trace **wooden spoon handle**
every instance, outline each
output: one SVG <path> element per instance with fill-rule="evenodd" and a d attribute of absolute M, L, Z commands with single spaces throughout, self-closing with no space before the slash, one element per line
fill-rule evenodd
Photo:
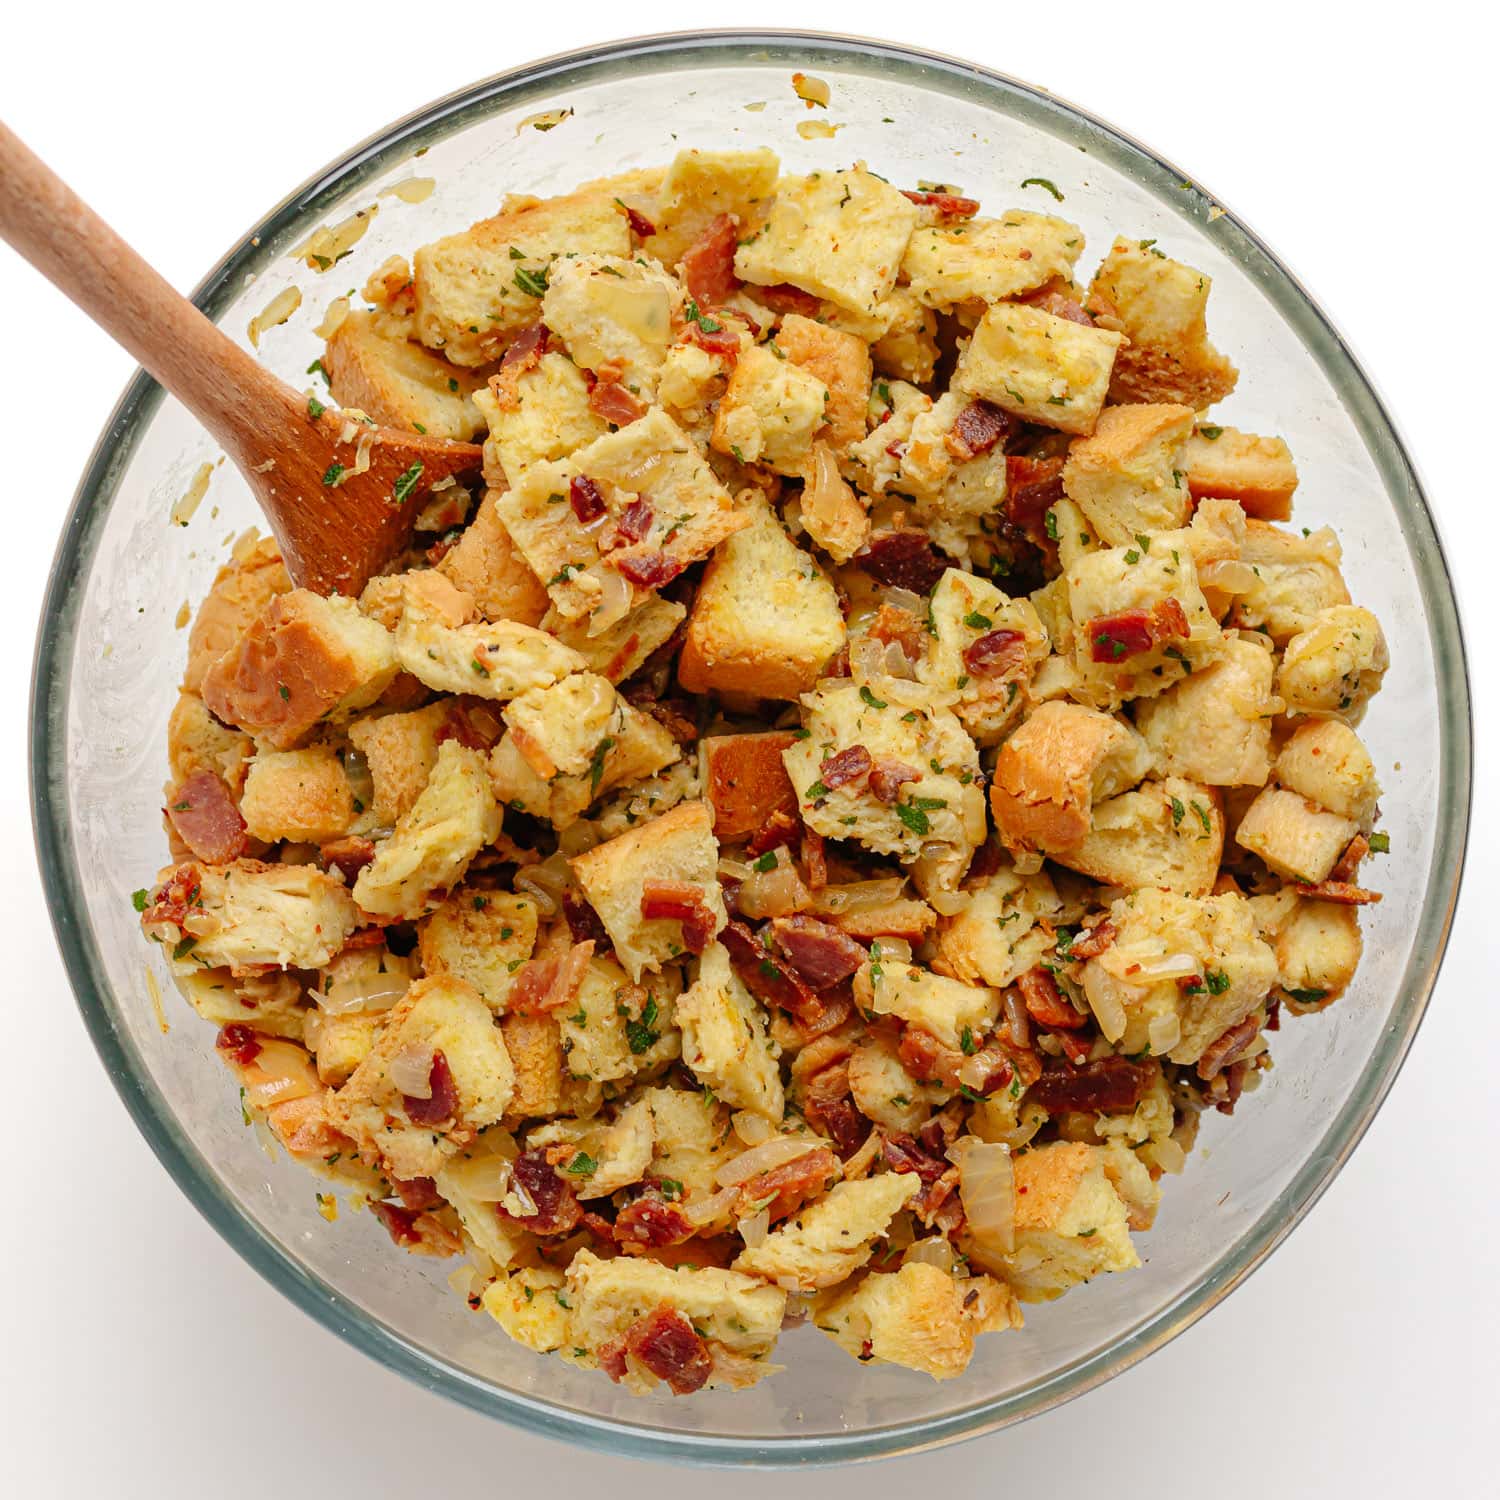
<path fill-rule="evenodd" d="M 193 304 L 175 290 L 0 121 L 0 235 L 134 356 L 237 459 L 245 453 L 267 403 L 285 403 L 290 390 L 217 328 Z"/>

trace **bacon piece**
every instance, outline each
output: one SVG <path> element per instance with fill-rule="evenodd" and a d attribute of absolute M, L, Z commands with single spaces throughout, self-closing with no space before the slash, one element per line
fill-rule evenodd
<path fill-rule="evenodd" d="M 142 928 L 150 932 L 153 926 L 166 925 L 180 930 L 184 919 L 190 910 L 201 906 L 201 872 L 192 863 L 175 867 L 156 888 L 141 919 Z"/>
<path fill-rule="evenodd" d="M 625 205 L 625 214 L 631 231 L 638 238 L 643 239 L 653 237 L 657 232 L 655 224 L 645 215 L 635 208 Z"/>
<path fill-rule="evenodd" d="M 1018 419 L 989 401 L 975 400 L 966 405 L 959 413 L 944 443 L 949 452 L 960 461 L 967 461 L 986 453 L 1009 438 L 1020 426 Z"/>
<path fill-rule="evenodd" d="M 659 1192 L 649 1191 L 622 1208 L 616 1217 L 612 1232 L 615 1241 L 627 1248 L 646 1250 L 685 1243 L 696 1233 L 696 1228 L 677 1204 L 667 1201 Z"/>
<path fill-rule="evenodd" d="M 916 662 L 925 655 L 927 638 L 925 627 L 915 614 L 896 605 L 882 604 L 867 629 L 868 636 L 885 644 L 896 643 L 909 662 Z"/>
<path fill-rule="evenodd" d="M 587 476 L 577 475 L 571 479 L 569 489 L 569 502 L 575 516 L 582 526 L 597 520 L 606 513 L 607 507 L 602 491 L 597 482 Z"/>
<path fill-rule="evenodd" d="M 697 344 L 708 352 L 718 355 L 730 362 L 736 362 L 740 347 L 740 337 L 734 328 L 721 319 L 714 319 L 711 327 L 705 328 L 700 320 L 689 324 L 685 334 L 689 340 Z"/>
<path fill-rule="evenodd" d="M 638 498 L 625 507 L 615 522 L 614 541 L 616 545 L 635 545 L 645 540 L 654 521 L 654 510 L 645 500 Z"/>
<path fill-rule="evenodd" d="M 435 740 L 439 745 L 449 739 L 454 739 L 467 748 L 483 752 L 491 750 L 505 732 L 505 725 L 492 708 L 480 701 L 449 700 L 446 719 L 435 734 Z"/>
<path fill-rule="evenodd" d="M 1026 643 L 1023 633 L 1007 629 L 996 629 L 983 634 L 963 650 L 962 659 L 966 671 L 970 676 L 983 678 L 1000 677 L 1024 668 L 1026 660 Z"/>
<path fill-rule="evenodd" d="M 686 564 L 672 555 L 658 550 L 637 554 L 615 554 L 608 558 L 609 563 L 629 581 L 647 589 L 659 589 L 677 577 L 685 570 Z"/>
<path fill-rule="evenodd" d="M 1360 905 L 1378 903 L 1383 899 L 1384 894 L 1346 882 L 1329 879 L 1315 884 L 1299 885 L 1295 888 L 1301 896 L 1342 905 Z"/>
<path fill-rule="evenodd" d="M 915 1173 L 924 1184 L 935 1183 L 947 1171 L 949 1164 L 939 1155 L 935 1155 L 909 1133 L 883 1130 L 881 1136 L 881 1153 L 892 1170 L 898 1173 Z"/>
<path fill-rule="evenodd" d="M 754 1175 L 740 1185 L 735 1211 L 737 1217 L 746 1217 L 764 1208 L 772 1222 L 789 1215 L 825 1190 L 840 1174 L 840 1164 L 833 1152 L 824 1146 L 816 1146 L 804 1154 Z"/>
<path fill-rule="evenodd" d="M 620 382 L 601 378 L 596 381 L 589 393 L 588 404 L 591 410 L 604 421 L 618 427 L 623 427 L 639 419 L 649 409 L 647 404 Z"/>
<path fill-rule="evenodd" d="M 372 841 L 363 837 L 347 836 L 322 845 L 320 849 L 320 857 L 326 869 L 337 869 L 351 886 L 362 868 L 373 860 L 375 849 Z"/>
<path fill-rule="evenodd" d="M 815 1022 L 823 1013 L 823 1003 L 797 972 L 790 967 L 776 964 L 769 953 L 749 927 L 739 921 L 730 921 L 719 936 L 738 975 L 753 995 L 767 1005 L 788 1011 L 803 1024 Z"/>
<path fill-rule="evenodd" d="M 425 1099 L 410 1095 L 403 1095 L 403 1106 L 412 1123 L 425 1126 L 436 1126 L 456 1116 L 459 1101 L 451 1070 L 442 1050 L 433 1050 L 429 1079 L 430 1097 Z"/>
<path fill-rule="evenodd" d="M 790 847 L 801 825 L 797 817 L 783 809 L 778 809 L 772 812 L 764 824 L 749 836 L 745 848 L 746 855 L 753 858 L 773 848 Z"/>
<path fill-rule="evenodd" d="M 231 1023 L 222 1027 L 217 1034 L 215 1045 L 226 1061 L 242 1066 L 249 1066 L 261 1052 L 261 1034 L 247 1025 L 240 1023 Z"/>
<path fill-rule="evenodd" d="M 900 785 L 921 780 L 921 771 L 894 758 L 883 758 L 875 761 L 870 771 L 868 782 L 871 793 L 884 804 L 893 804 L 898 800 Z"/>
<path fill-rule="evenodd" d="M 1017 1069 L 1010 1054 L 995 1039 L 969 1055 L 945 1045 L 922 1027 L 906 1026 L 898 1044 L 898 1056 L 909 1072 L 923 1082 L 939 1081 L 949 1088 L 965 1088 L 971 1096 L 985 1097 L 1009 1085 L 1017 1075 Z"/>
<path fill-rule="evenodd" d="M 875 533 L 852 560 L 877 582 L 888 586 L 903 587 L 920 594 L 926 594 L 934 587 L 948 566 L 947 562 L 936 550 L 926 533 L 915 528 L 900 527 Z"/>
<path fill-rule="evenodd" d="M 716 920 L 702 888 L 690 882 L 648 879 L 643 883 L 640 907 L 642 918 L 648 920 L 671 920 L 681 923 L 683 944 L 692 953 L 701 954 L 714 938 Z"/>
<path fill-rule="evenodd" d="M 832 1141 L 840 1156 L 846 1159 L 859 1149 L 870 1132 L 870 1123 L 859 1111 L 852 1100 L 848 1074 L 848 1057 L 817 1073 L 804 1082 L 802 1104 L 804 1117 L 811 1126 Z"/>
<path fill-rule="evenodd" d="M 1363 833 L 1356 835 L 1345 848 L 1329 874 L 1329 881 L 1344 883 L 1352 883 L 1356 875 L 1360 864 L 1370 851 L 1370 843 Z"/>
<path fill-rule="evenodd" d="M 846 785 L 850 785 L 866 778 L 873 766 L 873 760 L 867 748 L 861 744 L 855 744 L 831 756 L 820 765 L 817 780 L 828 792 Z"/>
<path fill-rule="evenodd" d="M 1226 1072 L 1221 1076 L 1225 1091 L 1223 1097 L 1216 1100 L 1214 1108 L 1227 1115 L 1232 1115 L 1246 1078 L 1253 1065 L 1253 1059 L 1239 1059 L 1230 1065 Z"/>
<path fill-rule="evenodd" d="M 713 1361 L 705 1341 L 699 1337 L 686 1317 L 674 1308 L 663 1304 L 631 1325 L 625 1336 L 626 1349 L 645 1369 L 666 1383 L 675 1395 L 686 1395 L 701 1389 L 712 1373 Z"/>
<path fill-rule="evenodd" d="M 608 946 L 609 942 L 607 931 L 594 908 L 584 897 L 570 889 L 564 893 L 562 904 L 564 917 L 574 944 L 593 942 L 596 951 Z"/>
<path fill-rule="evenodd" d="M 821 1037 L 836 1031 L 854 1014 L 854 1003 L 850 989 L 846 986 L 817 996 L 823 1009 L 816 1018 L 805 1022 L 793 1019 L 790 1015 L 779 1011 L 772 1016 L 772 1028 L 775 1039 L 786 1050 L 800 1049 Z"/>
<path fill-rule="evenodd" d="M 1061 457 L 1034 458 L 1026 455 L 1006 454 L 1007 481 L 1006 514 L 1011 522 L 1026 529 L 1029 534 L 1042 534 L 1045 512 L 1064 497 L 1062 477 L 1065 459 Z"/>
<path fill-rule="evenodd" d="M 1117 936 L 1117 932 L 1110 919 L 1106 919 L 1076 936 L 1068 947 L 1066 956 L 1073 959 L 1086 961 L 1098 957 L 1113 944 Z"/>
<path fill-rule="evenodd" d="M 1154 604 L 1151 610 L 1133 609 L 1093 618 L 1085 627 L 1090 640 L 1091 660 L 1101 663 L 1114 663 L 1148 650 L 1168 640 L 1188 638 L 1189 630 L 1185 614 L 1179 601 L 1173 597 Z"/>
<path fill-rule="evenodd" d="M 244 853 L 246 846 L 246 825 L 222 780 L 210 770 L 202 769 L 193 772 L 171 790 L 165 812 L 174 830 L 197 858 L 209 864 L 226 864 Z"/>
<path fill-rule="evenodd" d="M 1235 1025 L 1228 1028 L 1205 1048 L 1198 1061 L 1196 1070 L 1199 1078 L 1206 1081 L 1212 1079 L 1237 1060 L 1254 1039 L 1260 1030 L 1260 1019 L 1253 1013 Z"/>
<path fill-rule="evenodd" d="M 1029 1097 L 1053 1114 L 1071 1111 L 1112 1113 L 1128 1112 L 1136 1106 L 1153 1080 L 1154 1071 L 1149 1065 L 1135 1063 L 1122 1056 L 1107 1056 L 1077 1067 L 1048 1064 L 1039 1079 L 1031 1085 Z"/>
<path fill-rule="evenodd" d="M 726 301 L 742 284 L 734 271 L 734 258 L 737 247 L 738 221 L 733 215 L 720 214 L 703 230 L 682 255 L 677 268 L 690 296 L 702 312 L 717 307 Z"/>
<path fill-rule="evenodd" d="M 1091 1049 L 1090 1041 L 1073 1031 L 1062 1029 L 1049 1030 L 1048 1034 L 1056 1038 L 1069 1062 L 1076 1066 L 1082 1066 L 1088 1062 Z"/>
<path fill-rule="evenodd" d="M 570 1233 L 580 1222 L 583 1211 L 571 1187 L 556 1170 L 544 1149 L 521 1153 L 512 1168 L 513 1181 L 529 1196 L 537 1211 L 534 1215 L 524 1216 L 513 1215 L 503 1209 L 496 1210 L 508 1222 L 542 1236 L 549 1236 Z"/>
<path fill-rule="evenodd" d="M 596 1357 L 600 1369 L 615 1383 L 622 1381 L 628 1372 L 625 1339 L 620 1337 L 600 1345 L 596 1351 Z"/>
<path fill-rule="evenodd" d="M 595 939 L 574 942 L 565 953 L 545 955 L 526 961 L 517 972 L 507 998 L 507 1009 L 509 1013 L 535 1016 L 544 1015 L 573 1002 L 595 952 Z"/>
<path fill-rule="evenodd" d="M 500 410 L 513 410 L 519 405 L 519 380 L 522 375 L 539 364 L 548 347 L 549 331 L 539 320 L 523 328 L 509 344 L 502 358 L 499 370 L 488 382 Z"/>
<path fill-rule="evenodd" d="M 812 891 L 820 890 L 827 885 L 827 866 L 824 837 L 804 825 L 801 841 L 801 855 L 808 888 Z"/>
<path fill-rule="evenodd" d="M 979 211 L 980 203 L 976 200 L 947 192 L 920 190 L 916 191 L 902 190 L 903 196 L 920 207 L 929 207 L 934 209 L 941 220 L 946 221 L 960 220 L 973 218 Z"/>
<path fill-rule="evenodd" d="M 1048 1029 L 1074 1030 L 1085 1025 L 1087 1020 L 1062 996 L 1051 974 L 1037 965 L 1019 977 L 1017 984 L 1028 1012 L 1037 1023 Z"/>
<path fill-rule="evenodd" d="M 864 948 L 837 928 L 815 917 L 799 913 L 775 919 L 770 923 L 773 943 L 795 971 L 815 990 L 827 989 L 853 975 L 869 956 Z"/>
<path fill-rule="evenodd" d="M 370 1208 L 385 1227 L 392 1241 L 399 1246 L 410 1246 L 421 1243 L 421 1236 L 416 1227 L 418 1212 L 400 1205 L 385 1201 L 375 1201 L 370 1203 Z"/>
<path fill-rule="evenodd" d="M 438 1192 L 434 1180 L 428 1176 L 411 1179 L 390 1178 L 391 1185 L 396 1191 L 404 1208 L 415 1213 L 440 1208 L 444 1201 Z"/>
<path fill-rule="evenodd" d="M 385 945 L 387 936 L 385 927 L 375 924 L 356 929 L 346 940 L 339 952 L 344 953 L 377 948 Z"/>
<path fill-rule="evenodd" d="M 1085 326 L 1094 327 L 1094 319 L 1077 301 L 1050 287 L 1044 287 L 1017 300 L 1060 318 Z"/>
<path fill-rule="evenodd" d="M 798 314 L 815 320 L 822 309 L 822 302 L 817 296 L 789 283 L 783 283 L 770 286 L 756 287 L 753 294 L 755 299 L 779 314 Z"/>

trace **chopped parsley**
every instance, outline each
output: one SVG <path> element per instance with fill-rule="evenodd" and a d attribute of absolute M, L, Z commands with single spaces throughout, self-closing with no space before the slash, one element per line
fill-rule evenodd
<path fill-rule="evenodd" d="M 590 782 L 591 792 L 597 794 L 601 783 L 608 751 L 615 745 L 614 737 L 606 736 L 599 743 L 594 750 L 590 765 Z"/>
<path fill-rule="evenodd" d="M 564 1170 L 570 1175 L 579 1176 L 593 1175 L 597 1168 L 597 1162 L 584 1151 L 579 1151 Z"/>
<path fill-rule="evenodd" d="M 1184 804 L 1174 795 L 1169 798 L 1174 828 L 1180 826 L 1186 811 Z"/>
<path fill-rule="evenodd" d="M 686 321 L 696 323 L 704 333 L 713 333 L 721 331 L 723 326 L 721 322 L 711 316 L 704 314 L 699 308 L 695 300 L 689 299 L 685 305 L 684 314 Z"/>
<path fill-rule="evenodd" d="M 775 868 L 778 862 L 777 850 L 772 849 L 763 854 L 753 862 L 752 868 L 756 871 L 762 873 L 767 872 Z"/>
<path fill-rule="evenodd" d="M 1389 834 L 1384 832 L 1371 833 L 1368 840 L 1370 852 L 1384 854 L 1390 852 L 1390 841 Z"/>
<path fill-rule="evenodd" d="M 659 1009 L 654 996 L 649 994 L 639 1019 L 627 1021 L 626 1034 L 631 1053 L 636 1056 L 646 1052 L 659 1040 L 660 1033 L 652 1028 L 659 1015 Z"/>
<path fill-rule="evenodd" d="M 992 620 L 981 613 L 974 611 L 966 615 L 963 620 L 964 625 L 970 628 L 982 630 L 989 630 L 992 626 Z"/>
<path fill-rule="evenodd" d="M 960 1035 L 960 1050 L 966 1055 L 972 1056 L 978 1050 L 974 1040 L 971 1027 L 964 1026 Z"/>
<path fill-rule="evenodd" d="M 1230 978 L 1226 972 L 1209 970 L 1205 974 L 1205 983 L 1210 994 L 1217 995 L 1223 994 L 1230 986 Z"/>
<path fill-rule="evenodd" d="M 924 810 L 912 804 L 898 803 L 895 808 L 896 814 L 905 827 L 916 835 L 923 836 L 930 832 L 930 822 Z"/>
<path fill-rule="evenodd" d="M 1038 186 L 1049 192 L 1058 203 L 1064 201 L 1064 196 L 1050 179 L 1038 177 L 1030 177 L 1023 180 L 1020 185 L 1023 189 L 1029 186 Z"/>
<path fill-rule="evenodd" d="M 527 295 L 540 299 L 546 292 L 548 287 L 548 271 L 545 267 L 538 271 L 534 271 L 519 266 L 514 273 L 514 283 L 518 289 Z"/>
<path fill-rule="evenodd" d="M 1059 532 L 1058 523 L 1055 512 L 1049 508 L 1045 514 L 1044 523 L 1045 531 L 1048 538 L 1055 541 L 1059 539 Z"/>
<path fill-rule="evenodd" d="M 868 685 L 862 685 L 859 690 L 859 698 L 869 707 L 879 710 L 884 709 L 888 706 L 886 702 L 877 698 Z"/>
<path fill-rule="evenodd" d="M 326 487 L 334 487 L 338 485 L 345 472 L 345 467 L 337 462 L 332 462 L 322 476 L 322 484 Z"/>
<path fill-rule="evenodd" d="M 138 912 L 145 912 L 148 902 L 148 892 L 144 887 L 134 891 L 131 898 L 134 909 Z"/>
<path fill-rule="evenodd" d="M 413 492 L 421 478 L 424 467 L 422 461 L 416 461 L 397 478 L 393 487 L 393 499 L 396 504 L 403 504 Z"/>
<path fill-rule="evenodd" d="M 309 396 L 307 406 L 309 417 L 315 420 L 320 417 L 328 408 L 314 396 Z"/>
<path fill-rule="evenodd" d="M 1293 1000 L 1300 1004 L 1316 1004 L 1327 998 L 1328 991 L 1323 988 L 1286 988 L 1285 993 Z"/>

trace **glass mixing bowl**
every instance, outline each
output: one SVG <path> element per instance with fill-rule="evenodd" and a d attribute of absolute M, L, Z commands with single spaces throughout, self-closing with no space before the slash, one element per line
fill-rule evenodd
<path fill-rule="evenodd" d="M 322 1219 L 304 1169 L 266 1156 L 242 1125 L 231 1075 L 213 1057 L 213 1029 L 188 1013 L 138 928 L 130 897 L 166 859 L 160 817 L 165 727 L 185 659 L 179 607 L 203 596 L 232 536 L 260 519 L 237 473 L 219 466 L 190 525 L 168 525 L 197 468 L 220 457 L 190 417 L 143 375 L 131 384 L 96 447 L 57 552 L 36 655 L 31 734 L 35 826 L 57 934 L 85 1021 L 114 1084 L 168 1171 L 232 1246 L 299 1306 L 356 1346 L 425 1386 L 532 1430 L 617 1452 L 724 1463 L 805 1464 L 907 1451 L 998 1427 L 1061 1402 L 1123 1369 L 1182 1330 L 1250 1272 L 1318 1198 L 1368 1125 L 1411 1043 L 1437 972 L 1459 885 L 1470 792 L 1469 699 L 1457 612 L 1432 519 L 1391 422 L 1342 339 L 1275 256 L 1198 185 L 1117 131 L 1039 91 L 968 64 L 891 45 L 809 35 L 733 33 L 632 40 L 544 61 L 477 85 L 396 123 L 298 190 L 254 228 L 201 284 L 196 302 L 237 337 L 283 287 L 303 288 L 301 312 L 262 338 L 260 356 L 297 386 L 322 346 L 312 331 L 328 301 L 363 282 L 381 261 L 492 212 L 502 193 L 564 191 L 584 179 L 669 159 L 679 147 L 774 146 L 793 172 L 863 159 L 894 182 L 952 181 L 990 206 L 1056 207 L 1027 177 L 1053 181 L 1098 254 L 1116 231 L 1147 239 L 1212 275 L 1211 333 L 1243 371 L 1223 420 L 1287 437 L 1299 463 L 1298 523 L 1337 527 L 1353 596 L 1381 614 L 1393 663 L 1363 729 L 1381 770 L 1393 855 L 1376 865 L 1385 900 L 1364 913 L 1365 959 L 1350 994 L 1323 1017 L 1289 1021 L 1274 1038 L 1275 1069 L 1232 1118 L 1210 1115 L 1185 1175 L 1170 1179 L 1138 1272 L 1101 1278 L 1054 1304 L 1029 1308 L 1025 1331 L 984 1339 L 967 1374 L 944 1384 L 895 1368 L 863 1368 L 808 1328 L 783 1338 L 785 1371 L 747 1392 L 642 1399 L 513 1343 L 444 1284 L 448 1268 L 398 1252 L 370 1213 Z M 378 202 L 381 210 L 345 262 L 321 277 L 287 253 L 316 226 Z M 830 82 L 831 107 L 810 112 L 792 92 L 794 68 Z M 413 176 L 436 179 L 432 196 L 413 204 L 384 190 Z M 527 127 L 528 117 L 564 107 L 572 113 L 550 131 Z M 801 138 L 807 121 L 837 125 L 835 138 Z M 172 1026 L 161 1027 L 151 991 L 159 984 Z"/>

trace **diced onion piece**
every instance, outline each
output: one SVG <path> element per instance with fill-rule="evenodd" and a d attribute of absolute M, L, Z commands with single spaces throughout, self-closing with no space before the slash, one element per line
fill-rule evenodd
<path fill-rule="evenodd" d="M 927 898 L 928 903 L 939 915 L 947 917 L 955 916 L 966 909 L 970 900 L 969 893 L 961 891 L 935 891 L 930 892 Z"/>
<path fill-rule="evenodd" d="M 450 1272 L 446 1279 L 450 1289 L 466 1301 L 476 1296 L 482 1291 L 485 1279 L 472 1264 L 465 1262 Z"/>
<path fill-rule="evenodd" d="M 431 196 L 436 186 L 435 178 L 428 177 L 415 177 L 403 180 L 383 190 L 379 196 L 392 196 L 405 203 L 413 205 L 421 203 Z"/>
<path fill-rule="evenodd" d="M 768 1209 L 762 1209 L 751 1217 L 737 1221 L 736 1230 L 748 1248 L 754 1249 L 764 1242 L 769 1232 L 770 1218 Z"/>
<path fill-rule="evenodd" d="M 659 282 L 600 277 L 591 286 L 592 303 L 602 320 L 619 326 L 647 345 L 665 349 L 671 340 L 671 294 L 667 284 Z"/>
<path fill-rule="evenodd" d="M 1147 1034 L 1152 1054 L 1159 1057 L 1168 1054 L 1181 1040 L 1181 1028 L 1180 1019 L 1175 1011 L 1154 1017 L 1148 1025 Z"/>
<path fill-rule="evenodd" d="M 733 1207 L 738 1195 L 734 1188 L 725 1188 L 719 1192 L 698 1200 L 686 1203 L 683 1207 L 684 1216 L 696 1228 L 710 1224 L 724 1217 Z"/>
<path fill-rule="evenodd" d="M 1166 954 L 1162 958 L 1141 962 L 1137 971 L 1127 978 L 1143 984 L 1187 977 L 1199 973 L 1202 967 L 1200 959 L 1189 953 Z"/>
<path fill-rule="evenodd" d="M 533 114 L 526 117 L 517 125 L 515 133 L 519 136 L 528 126 L 545 133 L 572 116 L 574 112 L 571 106 Z"/>
<path fill-rule="evenodd" d="M 633 600 L 632 584 L 616 569 L 597 562 L 584 569 L 579 576 L 593 579 L 600 587 L 599 601 L 594 608 L 588 623 L 587 634 L 592 638 L 602 634 L 616 625 L 630 612 Z"/>
<path fill-rule="evenodd" d="M 918 1263 L 932 1265 L 951 1275 L 958 1263 L 956 1253 L 951 1242 L 944 1235 L 935 1235 L 913 1241 L 902 1254 L 901 1261 L 903 1265 Z"/>
<path fill-rule="evenodd" d="M 741 884 L 735 898 L 740 913 L 754 921 L 786 915 L 806 909 L 812 900 L 794 866 L 779 864 L 769 871 L 752 871 Z"/>
<path fill-rule="evenodd" d="M 798 71 L 792 74 L 792 84 L 794 92 L 811 107 L 818 106 L 827 107 L 831 98 L 831 88 L 827 81 Z"/>
<path fill-rule="evenodd" d="M 900 898 L 905 885 L 904 878 L 894 877 L 826 886 L 812 896 L 811 910 L 822 915 L 839 916 L 886 906 Z"/>
<path fill-rule="evenodd" d="M 1025 1006 L 1024 999 L 1013 985 L 1004 992 L 1004 1006 L 1011 1040 L 1019 1048 L 1029 1047 L 1031 1043 L 1031 1030 L 1029 1013 Z"/>
<path fill-rule="evenodd" d="M 972 1136 L 961 1136 L 947 1151 L 948 1158 L 958 1166 L 960 1195 L 971 1236 L 982 1250 L 998 1255 L 1008 1255 L 1015 1249 L 1015 1197 L 1013 1168 L 1008 1147 L 979 1140 Z"/>
<path fill-rule="evenodd" d="M 289 258 L 302 259 L 309 268 L 320 273 L 327 271 L 344 255 L 350 252 L 367 231 L 370 221 L 378 211 L 378 202 L 360 210 L 332 226 L 320 226 L 292 250 Z"/>
<path fill-rule="evenodd" d="M 1198 570 L 1198 579 L 1201 587 L 1215 589 L 1224 593 L 1241 595 L 1253 592 L 1259 582 L 1252 566 L 1236 560 L 1225 559 L 1203 563 Z"/>
<path fill-rule="evenodd" d="M 499 1203 L 512 1188 L 512 1160 L 500 1151 L 488 1151 L 469 1159 L 461 1158 L 448 1162 L 443 1171 L 445 1184 L 451 1181 L 454 1190 L 479 1203 Z"/>
<path fill-rule="evenodd" d="M 188 488 L 174 505 L 170 515 L 171 524 L 186 527 L 196 512 L 207 491 L 213 472 L 213 464 L 205 462 L 198 467 Z"/>
<path fill-rule="evenodd" d="M 927 608 L 927 599 L 913 591 L 900 586 L 889 586 L 878 591 L 878 596 L 881 601 L 925 619 Z"/>
<path fill-rule="evenodd" d="M 818 1148 L 819 1142 L 813 1137 L 777 1135 L 729 1160 L 716 1171 L 715 1180 L 721 1187 L 733 1187 L 759 1174 L 799 1158 Z"/>
<path fill-rule="evenodd" d="M 259 1038 L 259 1051 L 243 1075 L 248 1102 L 255 1107 L 266 1108 L 320 1092 L 322 1087 L 309 1056 L 302 1048 L 284 1040 Z"/>
<path fill-rule="evenodd" d="M 403 1047 L 391 1060 L 388 1066 L 388 1075 L 395 1088 L 404 1095 L 420 1099 L 431 1099 L 431 1075 L 435 1049 L 429 1044 L 412 1044 Z"/>
<path fill-rule="evenodd" d="M 742 1110 L 733 1114 L 731 1121 L 735 1134 L 746 1146 L 752 1147 L 761 1145 L 771 1137 L 775 1128 L 765 1116 L 748 1110 Z"/>
<path fill-rule="evenodd" d="M 302 297 L 301 290 L 294 286 L 284 289 L 273 298 L 262 311 L 251 319 L 247 332 L 253 348 L 258 348 L 263 333 L 288 321 L 301 305 Z"/>
<path fill-rule="evenodd" d="M 798 135 L 805 140 L 822 139 L 832 139 L 842 126 L 819 119 L 799 121 L 795 128 Z"/>
<path fill-rule="evenodd" d="M 348 296 L 342 296 L 329 303 L 322 320 L 313 330 L 317 336 L 326 340 L 336 332 L 348 316 L 350 311 L 350 304 Z"/>
<path fill-rule="evenodd" d="M 1171 1137 L 1166 1137 L 1160 1140 L 1151 1142 L 1142 1148 L 1142 1154 L 1154 1159 L 1155 1163 L 1163 1172 L 1175 1175 L 1181 1173 L 1186 1166 L 1187 1154 L 1179 1142 Z"/>
<path fill-rule="evenodd" d="M 409 989 L 410 976 L 393 956 L 378 951 L 343 956 L 339 961 L 337 972 L 329 981 L 326 992 L 313 992 L 320 1011 L 330 1015 L 385 1011 L 395 1005 Z"/>

